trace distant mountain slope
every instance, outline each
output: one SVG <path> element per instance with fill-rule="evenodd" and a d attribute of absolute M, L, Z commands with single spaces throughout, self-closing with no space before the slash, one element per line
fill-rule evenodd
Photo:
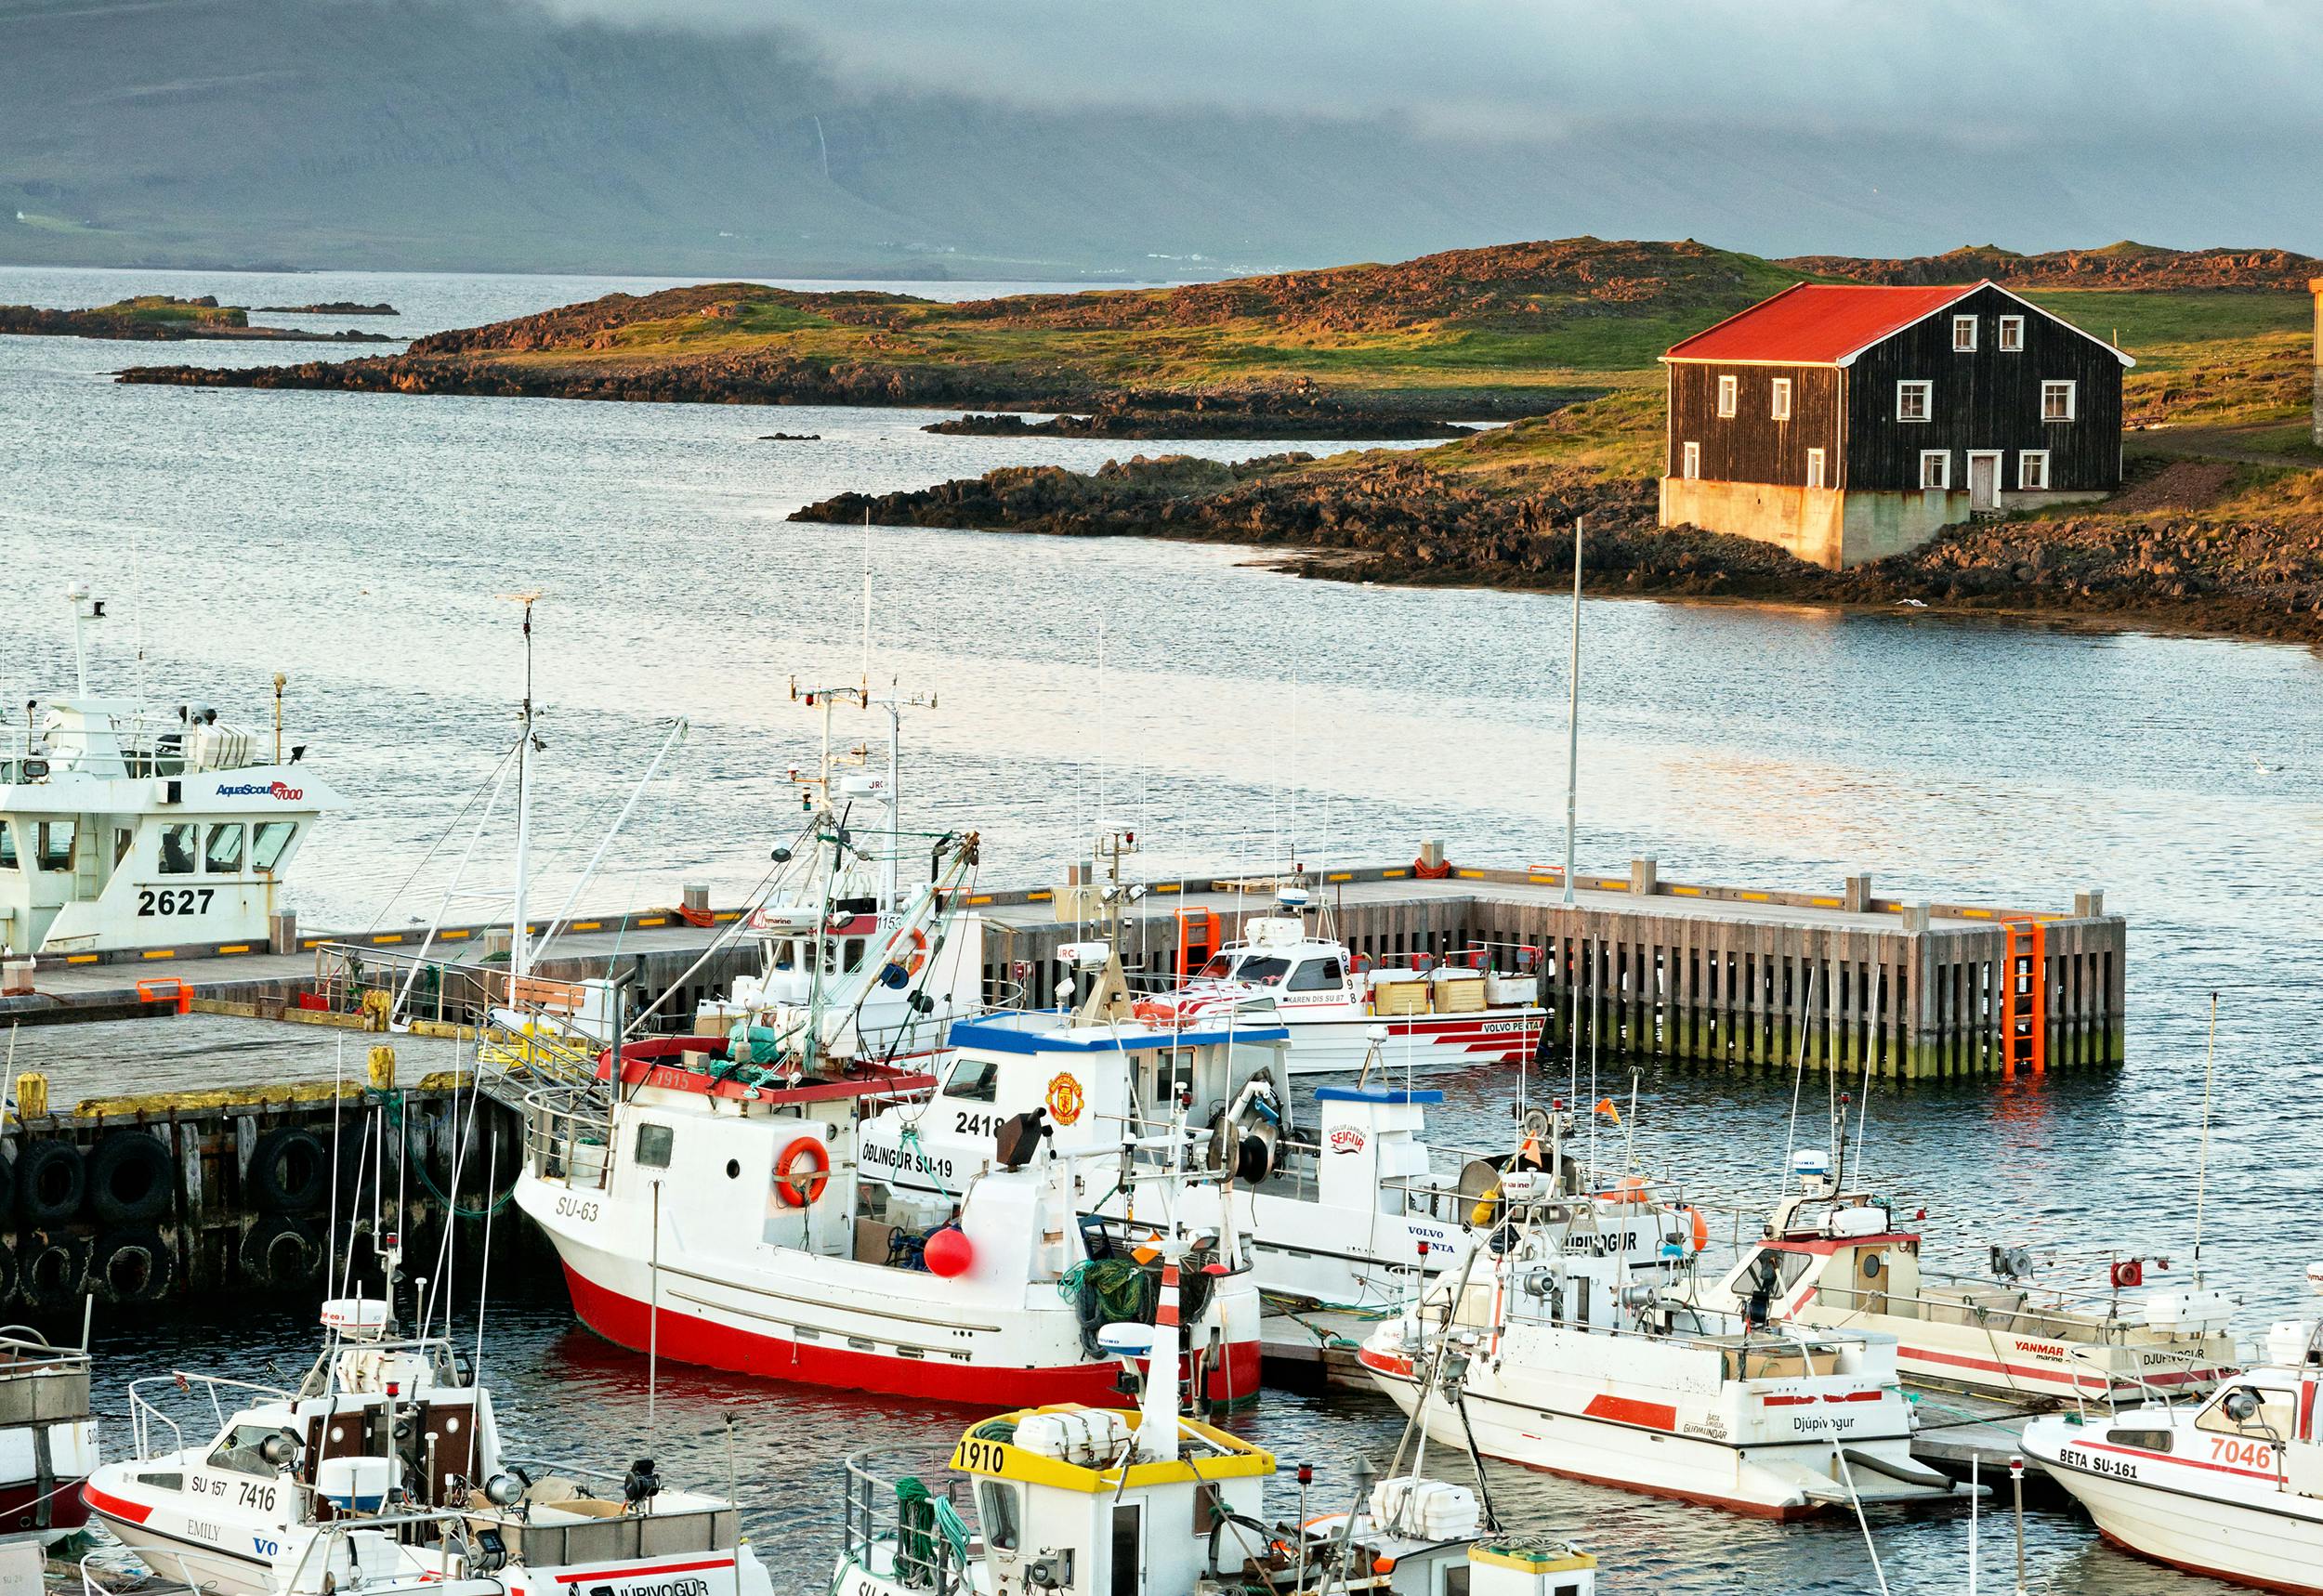
<path fill-rule="evenodd" d="M 1931 284 L 1973 281 L 1988 278 L 2013 288 L 2099 289 L 2251 289 L 2303 291 L 2310 280 L 2323 275 L 2323 259 L 2281 249 L 2231 249 L 2173 250 L 2125 241 L 2101 248 L 2024 255 L 1989 245 L 1962 247 L 1934 255 L 1902 259 L 1862 259 L 1831 255 L 1793 256 L 1778 263 L 1805 272 L 1870 283 Z"/>
<path fill-rule="evenodd" d="M 2238 233 L 2254 214 L 2279 223 L 2290 243 L 2323 244 L 2308 150 L 2186 137 L 2182 149 L 2135 150 L 2066 127 L 2015 145 L 1984 127 L 1973 151 L 1936 126 L 1824 130 L 1574 114 L 1520 131 L 1433 133 L 1391 115 L 1342 113 L 1326 98 L 1310 111 L 1236 115 L 1198 108 L 1041 107 L 963 62 L 957 90 L 904 94 L 835 79 L 813 54 L 770 31 L 604 25 L 533 0 L 0 0 L 0 261 L 658 272 L 703 277 L 852 276 L 1183 280 L 1421 253 L 1546 234 L 1718 238 L 1763 253 L 1823 247 L 1910 256 L 1975 226 L 2031 241 L 2146 234 L 2198 240 Z"/>

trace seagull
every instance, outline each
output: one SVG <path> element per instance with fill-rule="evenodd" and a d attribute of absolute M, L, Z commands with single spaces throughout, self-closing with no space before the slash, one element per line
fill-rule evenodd
<path fill-rule="evenodd" d="M 1908 597 L 1896 601 L 1896 607 L 1923 609 L 1927 608 L 1926 601 L 1912 597 Z"/>
<path fill-rule="evenodd" d="M 2262 760 L 2255 752 L 2251 757 L 2251 762 L 2257 775 L 2263 778 L 2267 778 L 2278 773 L 2281 767 L 2270 766 Z"/>

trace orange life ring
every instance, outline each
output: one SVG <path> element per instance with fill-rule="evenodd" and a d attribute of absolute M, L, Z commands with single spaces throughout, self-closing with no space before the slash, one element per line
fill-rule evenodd
<path fill-rule="evenodd" d="M 929 944 L 925 933 L 916 926 L 909 931 L 909 937 L 913 950 L 903 963 L 907 976 L 915 977 L 925 965 Z"/>
<path fill-rule="evenodd" d="M 1692 1249 L 1697 1253 L 1706 1250 L 1708 1238 L 1708 1228 L 1705 1217 L 1700 1209 L 1690 1208 L 1683 1210 L 1690 1216 Z"/>
<path fill-rule="evenodd" d="M 775 1197 L 786 1207 L 804 1210 L 818 1202 L 827 1187 L 830 1159 L 821 1139 L 804 1134 L 793 1140 L 782 1150 L 776 1162 Z M 795 1166 L 803 1157 L 807 1167 L 804 1171 Z"/>

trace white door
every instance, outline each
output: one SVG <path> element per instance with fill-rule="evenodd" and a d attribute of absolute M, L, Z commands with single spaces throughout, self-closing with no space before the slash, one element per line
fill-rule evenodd
<path fill-rule="evenodd" d="M 1973 509 L 1994 509 L 1998 507 L 1998 488 L 2001 456 L 1999 451 L 1970 451 L 1968 457 L 1969 486 Z"/>

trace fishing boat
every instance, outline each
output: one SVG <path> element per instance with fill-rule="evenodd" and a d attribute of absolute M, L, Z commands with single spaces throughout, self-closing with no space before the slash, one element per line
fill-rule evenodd
<path fill-rule="evenodd" d="M 2198 1288 L 2135 1292 L 2146 1280 L 2145 1260 L 2117 1260 L 2106 1265 L 2107 1292 L 2100 1302 L 2077 1303 L 2031 1283 L 2031 1256 L 2023 1249 L 1993 1248 L 1989 1275 L 1969 1275 L 1931 1270 L 1922 1263 L 1922 1236 L 1898 1224 L 1891 1205 L 1865 1192 L 1841 1192 L 1823 1149 L 1795 1155 L 1796 1188 L 1776 1206 L 1760 1237 L 1700 1299 L 1704 1306 L 1794 1326 L 1877 1333 L 1896 1339 L 1898 1368 L 1910 1381 L 2013 1397 L 2063 1400 L 2083 1395 L 2132 1401 L 2172 1388 L 2206 1389 L 2235 1367 L 2236 1347 L 2228 1327 L 2235 1298 Z"/>
<path fill-rule="evenodd" d="M 1248 919 L 1240 940 L 1228 942 L 1181 985 L 1145 1000 L 1145 1014 L 1156 1020 L 1180 1018 L 1246 1001 L 1255 993 L 1270 997 L 1290 1037 L 1289 1069 L 1293 1075 L 1356 1072 L 1379 1056 L 1393 1069 L 1519 1061 L 1531 1055 L 1541 1039 L 1545 1013 L 1537 1001 L 1538 974 L 1521 966 L 1537 962 L 1537 949 L 1482 947 L 1381 960 L 1350 951 L 1324 924 L 1310 929 L 1306 889 L 1286 884 L 1278 890 L 1275 914 Z"/>
<path fill-rule="evenodd" d="M 1891 1338 L 1768 1325 L 1694 1306 L 1631 1276 L 1619 1258 L 1594 1258 L 1563 1245 L 1574 1214 L 1545 1175 L 1509 1171 L 1502 1185 L 1512 1214 L 1494 1249 L 1473 1248 L 1456 1271 L 1440 1275 L 1411 1311 L 1378 1327 L 1358 1354 L 1374 1383 L 1440 1441 L 1549 1472 L 1753 1514 L 1788 1518 L 1844 1505 L 1941 1500 L 1954 1492 L 1950 1481 L 1911 1459 L 1912 1413 L 1898 1383 Z M 1635 1201 L 1656 1201 L 1651 1191 L 1630 1188 Z"/>
<path fill-rule="evenodd" d="M 2323 1389 L 2323 1320 L 2307 1318 L 2276 1324 L 2266 1337 L 2264 1361 L 2231 1372 L 2205 1399 L 2109 1408 L 2096 1396 L 2067 1412 L 2036 1418 L 2025 1430 L 2023 1449 L 2088 1511 L 2102 1535 L 2135 1552 L 2189 1572 L 2277 1591 L 2323 1592 L 2323 1419 L 2316 1410 Z M 2309 1285 L 2323 1289 L 2323 1264 L 2308 1270 Z"/>
<path fill-rule="evenodd" d="M 835 1596 L 1013 1596 L 1038 1591 L 1066 1596 L 1317 1596 L 1360 1589 L 1390 1596 L 1594 1596 L 1595 1560 L 1566 1541 L 1498 1533 L 1478 1492 L 1413 1472 L 1378 1480 L 1358 1464 L 1354 1499 L 1342 1511 L 1308 1513 L 1312 1470 L 1299 1470 L 1300 1507 L 1294 1521 L 1269 1518 L 1265 1497 L 1278 1463 L 1264 1448 L 1179 1412 L 1171 1381 L 1147 1380 L 1136 1410 L 1053 1403 L 988 1417 L 965 1432 L 934 1488 L 915 1476 L 885 1478 L 863 1455 L 847 1460 L 843 1545 L 830 1588 Z M 1109 1326 L 1108 1340 L 1131 1362 L 1159 1348 L 1166 1362 L 1172 1332 L 1166 1313 L 1157 1328 Z"/>
<path fill-rule="evenodd" d="M 490 1396 L 447 1338 L 397 1336 L 386 1300 L 345 1297 L 323 1304 L 324 1349 L 295 1390 L 186 1372 L 131 1382 L 134 1456 L 96 1468 L 83 1491 L 89 1511 L 153 1571 L 200 1590 L 246 1596 L 348 1590 L 555 1595 L 584 1588 L 626 1596 L 773 1596 L 768 1571 L 739 1536 L 738 1510 L 728 1498 L 668 1485 L 647 1458 L 616 1471 L 513 1458 L 505 1446 Z M 177 1417 L 160 1404 L 178 1393 L 200 1437 L 189 1445 Z"/>
<path fill-rule="evenodd" d="M 197 700 L 164 706 L 136 697 L 105 697 L 90 691 L 89 632 L 105 619 L 105 602 L 76 582 L 68 590 L 74 625 L 75 691 L 33 699 L 21 726 L 0 726 L 0 952 L 11 958 L 60 957 L 186 945 L 239 951 L 268 945 L 283 901 L 282 883 L 316 820 L 341 800 L 305 761 L 303 743 L 284 750 L 282 713 L 282 676 L 276 677 L 272 738 L 221 721 L 216 709 Z"/>
<path fill-rule="evenodd" d="M 81 1529 L 87 1520 L 80 1488 L 98 1460 L 97 1423 L 90 1406 L 91 1360 L 85 1342 L 82 1348 L 59 1347 L 27 1326 L 11 1326 L 0 1330 L 0 1541 L 33 1541 L 49 1545 Z"/>
<path fill-rule="evenodd" d="M 1201 1401 L 1231 1406 L 1256 1398 L 1258 1297 L 1234 1210 L 1203 1195 L 1219 1175 L 1162 1164 L 1125 1171 L 1115 1151 L 1093 1158 L 1027 1116 L 1005 1119 L 979 1105 L 974 1164 L 928 1163 L 916 1183 L 899 1182 L 897 1161 L 915 1157 L 907 1138 L 868 1134 L 868 1127 L 932 1092 L 935 1077 L 887 1057 L 916 1044 L 863 1036 L 853 1016 L 875 986 L 903 992 L 907 1011 L 926 1017 L 938 1007 L 925 993 L 978 851 L 974 833 L 934 843 L 935 872 L 850 970 L 845 959 L 815 982 L 809 1004 L 767 1036 L 642 1038 L 605 1051 L 595 1082 L 536 1089 L 530 1100 L 528 1158 L 515 1197 L 557 1248 L 580 1320 L 613 1342 L 686 1362 L 827 1385 L 959 1402 L 1104 1401 L 1118 1377 L 1091 1333 L 1130 1303 L 1153 1312 L 1158 1276 L 1149 1243 L 1175 1223 L 1191 1228 L 1199 1256 L 1188 1375 Z M 1137 1195 L 1135 1219 L 1083 1221 L 1102 1193 L 1126 1179 Z M 1069 1124 L 1082 1105 L 1070 1081 L 1051 1085 Z M 847 847 L 836 825 L 818 831 L 816 846 Z"/>

